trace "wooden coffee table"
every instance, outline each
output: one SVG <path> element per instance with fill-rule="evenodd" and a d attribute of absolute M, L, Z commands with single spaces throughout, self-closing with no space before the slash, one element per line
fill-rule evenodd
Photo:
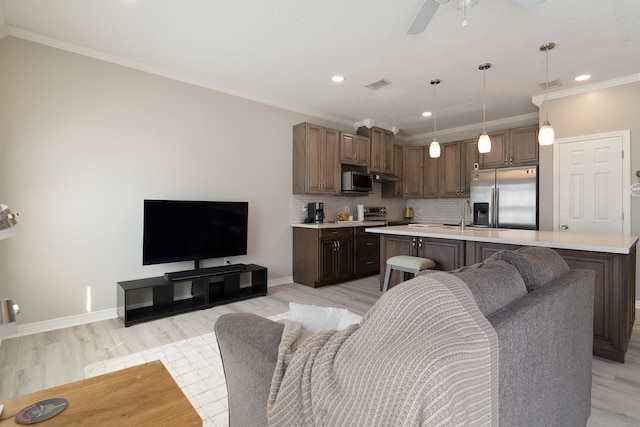
<path fill-rule="evenodd" d="M 202 426 L 202 420 L 164 366 L 159 360 L 149 363 L 17 397 L 0 402 L 5 407 L 0 420 L 0 426 L 18 426 L 14 419 L 15 415 L 26 406 L 50 398 L 65 398 L 69 405 L 59 414 L 50 419 L 35 424 L 42 427 L 57 426 L 89 426 L 93 427 L 104 426 Z"/>

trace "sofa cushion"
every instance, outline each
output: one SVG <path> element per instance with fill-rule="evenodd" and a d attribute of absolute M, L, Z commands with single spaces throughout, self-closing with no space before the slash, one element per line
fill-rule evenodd
<path fill-rule="evenodd" d="M 505 261 L 517 268 L 525 283 L 528 293 L 547 284 L 559 277 L 565 274 L 569 271 L 569 267 L 559 254 L 552 249 L 540 247 L 526 247 L 513 251 L 499 251 L 490 258 Z"/>
<path fill-rule="evenodd" d="M 527 290 L 521 276 L 515 267 L 504 261 L 489 258 L 484 262 L 449 272 L 464 281 L 471 291 L 482 314 L 486 317 L 508 305 L 514 301 L 527 295 Z"/>

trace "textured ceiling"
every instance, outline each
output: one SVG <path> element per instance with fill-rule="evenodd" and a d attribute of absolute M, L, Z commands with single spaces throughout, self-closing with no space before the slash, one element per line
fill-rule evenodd
<path fill-rule="evenodd" d="M 433 130 L 433 120 L 420 114 L 435 107 L 431 79 L 441 78 L 437 96 L 437 130 L 478 125 L 482 120 L 482 73 L 477 66 L 488 61 L 494 66 L 486 72 L 487 122 L 536 114 L 538 110 L 531 98 L 542 94 L 539 84 L 545 81 L 545 54 L 539 51 L 540 44 L 554 41 L 558 46 L 549 53 L 549 80 L 559 80 L 564 85 L 549 92 L 571 89 L 639 74 L 640 70 L 640 0 L 549 0 L 530 10 L 514 0 L 483 0 L 467 10 L 468 26 L 462 27 L 463 14 L 454 0 L 440 6 L 425 32 L 412 36 L 405 34 L 424 0 L 127 0 L 0 0 L 0 22 L 2 34 L 20 37 L 266 103 L 347 124 L 370 119 L 385 128 L 397 127 L 405 137 L 424 137 Z M 365 86 L 383 78 L 393 83 L 374 92 Z M 575 83 L 574 76 L 588 72 L 594 77 L 585 83 Z M 341 85 L 330 82 L 333 74 L 343 74 L 346 79 Z"/>

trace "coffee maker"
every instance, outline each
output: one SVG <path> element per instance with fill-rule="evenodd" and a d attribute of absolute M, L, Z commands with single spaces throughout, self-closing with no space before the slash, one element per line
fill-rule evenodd
<path fill-rule="evenodd" d="M 324 212 L 324 203 L 320 202 L 316 202 L 312 203 L 307 203 L 307 216 L 304 221 L 306 223 L 322 223 L 325 217 Z"/>

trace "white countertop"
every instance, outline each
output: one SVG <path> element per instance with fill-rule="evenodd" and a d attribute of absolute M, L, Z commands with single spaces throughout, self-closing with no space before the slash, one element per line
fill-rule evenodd
<path fill-rule="evenodd" d="M 508 229 L 478 229 L 468 228 L 464 230 L 457 228 L 448 228 L 433 224 L 418 224 L 414 225 L 368 228 L 364 231 L 374 233 L 426 237 L 471 241 L 488 242 L 526 246 L 537 246 L 561 249 L 579 250 L 609 253 L 629 254 L 632 247 L 636 245 L 639 237 L 633 236 L 624 236 L 544 231 Z"/>
<path fill-rule="evenodd" d="M 375 227 L 384 226 L 386 223 L 383 221 L 338 221 L 336 222 L 312 223 L 295 223 L 291 224 L 292 227 L 309 228 L 318 229 L 333 228 L 356 227 Z"/>

